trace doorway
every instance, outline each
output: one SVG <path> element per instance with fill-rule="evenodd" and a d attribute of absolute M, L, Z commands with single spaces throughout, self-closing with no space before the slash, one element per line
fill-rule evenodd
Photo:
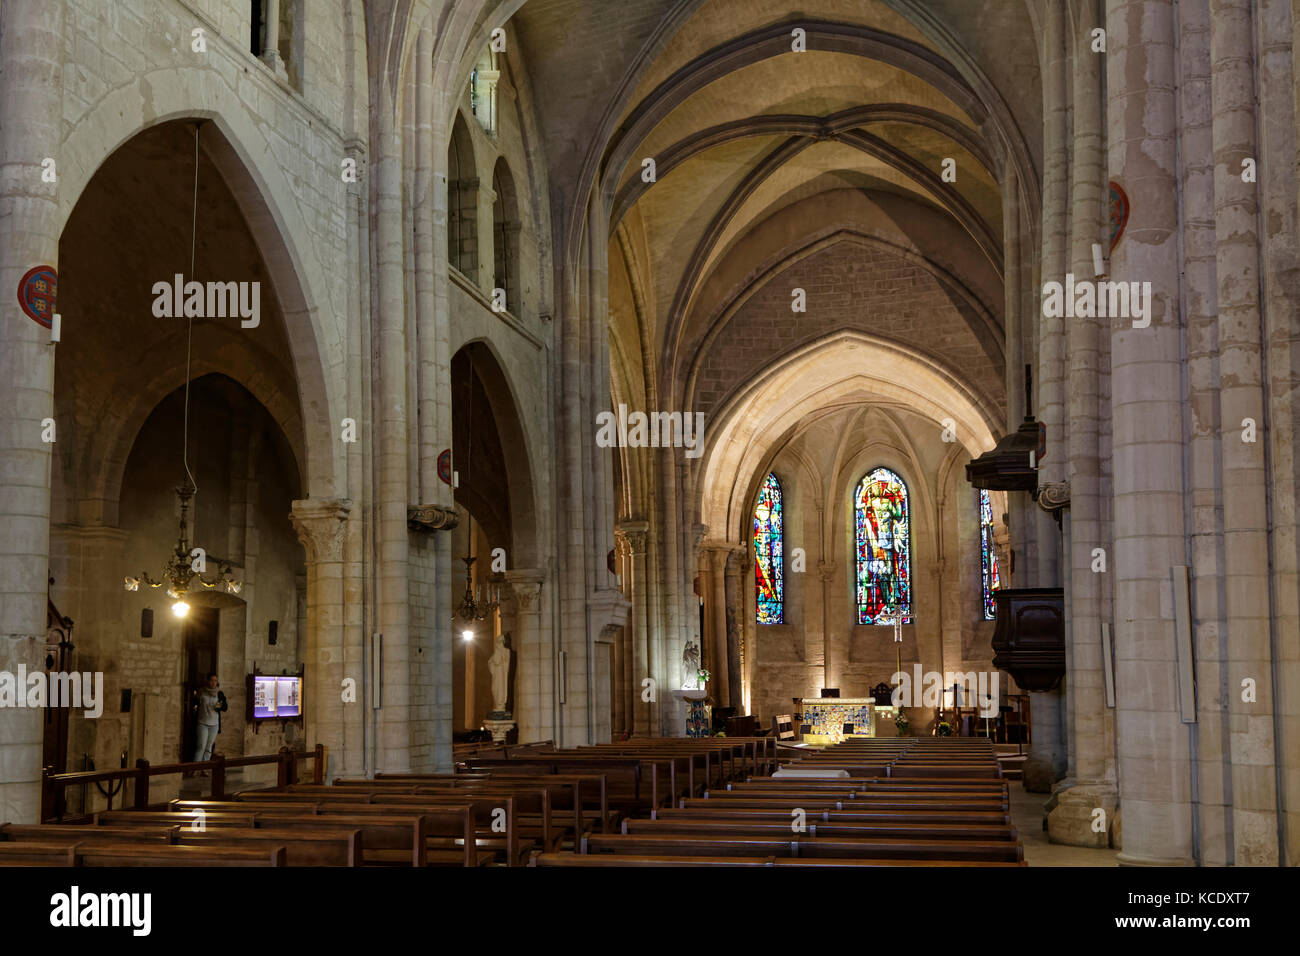
<path fill-rule="evenodd" d="M 215 608 L 192 607 L 185 621 L 183 631 L 183 655 L 184 669 L 181 690 L 181 712 L 183 716 L 183 729 L 179 762 L 191 761 L 197 745 L 197 717 L 193 709 L 193 702 L 199 690 L 206 685 L 208 674 L 218 671 L 219 610 Z"/>

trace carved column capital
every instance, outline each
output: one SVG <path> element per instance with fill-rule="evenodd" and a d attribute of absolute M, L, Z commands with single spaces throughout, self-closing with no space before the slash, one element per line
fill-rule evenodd
<path fill-rule="evenodd" d="M 458 525 L 458 516 L 454 509 L 436 505 L 415 505 L 408 507 L 408 529 L 416 531 L 434 532 L 440 530 L 449 531 L 455 529 Z"/>
<path fill-rule="evenodd" d="M 520 611 L 529 611 L 540 608 L 540 590 L 544 581 L 544 573 L 535 569 L 518 569 L 505 571 L 505 578 Z"/>
<path fill-rule="evenodd" d="M 691 529 L 691 551 L 698 554 L 709 532 L 708 526 L 703 524 L 694 524 Z"/>
<path fill-rule="evenodd" d="M 350 499 L 328 498 L 311 498 L 292 501 L 290 519 L 301 542 L 307 551 L 308 560 L 314 562 L 342 561 L 343 539 L 343 530 L 348 519 L 352 503 Z"/>
<path fill-rule="evenodd" d="M 647 549 L 649 528 L 649 521 L 631 520 L 618 523 L 615 529 L 616 538 L 627 550 L 632 555 L 644 555 Z"/>

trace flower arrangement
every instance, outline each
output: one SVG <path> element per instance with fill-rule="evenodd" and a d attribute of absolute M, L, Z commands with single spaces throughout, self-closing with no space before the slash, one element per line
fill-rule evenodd
<path fill-rule="evenodd" d="M 697 671 L 697 677 L 700 685 L 703 686 L 709 680 L 711 676 L 708 670 L 702 668 Z"/>
<path fill-rule="evenodd" d="M 910 727 L 906 714 L 900 710 L 895 719 L 895 725 L 899 736 L 906 736 Z"/>
<path fill-rule="evenodd" d="M 945 720 L 939 722 L 936 728 L 937 735 L 946 737 L 952 735 L 952 724 Z"/>

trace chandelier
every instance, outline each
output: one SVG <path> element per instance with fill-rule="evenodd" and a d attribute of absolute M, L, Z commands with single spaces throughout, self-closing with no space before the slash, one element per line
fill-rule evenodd
<path fill-rule="evenodd" d="M 167 595 L 173 599 L 172 612 L 178 618 L 185 618 L 191 606 L 186 599 L 196 585 L 209 589 L 220 588 L 229 594 L 239 594 L 243 583 L 235 579 L 232 566 L 227 562 L 214 558 L 218 568 L 216 575 L 207 575 L 207 555 L 202 548 L 191 548 L 188 538 L 187 517 L 190 501 L 198 490 L 188 465 L 188 438 L 189 396 L 191 377 L 192 317 L 187 312 L 187 338 L 182 459 L 186 480 L 176 491 L 180 501 L 179 533 L 176 548 L 164 567 L 161 580 L 152 579 L 145 571 L 139 577 L 125 576 L 124 585 L 126 591 L 138 591 L 142 582 L 153 589 L 168 584 Z M 194 185 L 191 238 L 190 276 L 194 276 L 197 224 L 199 148 L 199 126 L 195 126 Z"/>
<path fill-rule="evenodd" d="M 185 617 L 191 608 L 185 597 L 198 586 L 208 589 L 219 588 L 230 594 L 238 594 L 242 589 L 242 582 L 235 579 L 232 565 L 215 558 L 218 567 L 215 575 L 206 574 L 206 556 L 200 548 L 191 549 L 188 539 L 187 515 L 190 500 L 197 491 L 188 483 L 176 489 L 181 504 L 177 545 L 172 555 L 164 566 L 161 579 L 155 580 L 143 571 L 139 577 L 126 576 L 124 586 L 127 591 L 138 591 L 142 583 L 153 589 L 168 584 L 167 595 L 173 599 L 172 612 L 177 617 Z"/>
<path fill-rule="evenodd" d="M 473 638 L 472 625 L 476 622 L 484 620 L 500 607 L 500 586 L 498 581 L 491 581 L 486 589 L 481 584 L 477 590 L 473 587 L 472 568 L 477 558 L 471 554 L 467 554 L 461 559 L 465 564 L 465 590 L 460 604 L 453 614 L 453 623 L 459 622 L 463 627 L 462 635 L 468 640 Z M 472 543 L 472 515 L 467 524 Z"/>

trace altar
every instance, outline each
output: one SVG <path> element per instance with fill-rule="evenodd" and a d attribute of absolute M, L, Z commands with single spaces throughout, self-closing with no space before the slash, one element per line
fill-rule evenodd
<path fill-rule="evenodd" d="M 815 745 L 834 744 L 846 739 L 876 736 L 877 710 L 874 697 L 861 698 L 806 698 L 802 700 L 803 724 L 809 726 L 810 730 L 802 735 L 803 742 Z"/>

